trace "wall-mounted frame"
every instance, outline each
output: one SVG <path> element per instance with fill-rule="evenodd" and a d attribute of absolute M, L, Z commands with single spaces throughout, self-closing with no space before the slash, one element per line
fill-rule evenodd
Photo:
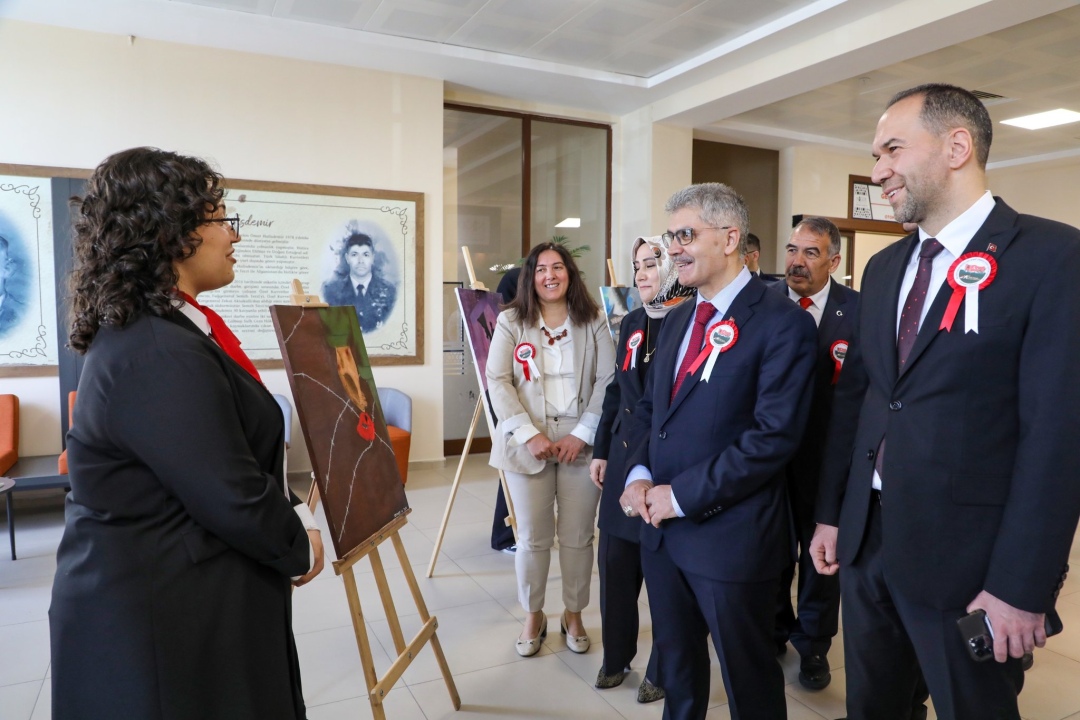
<path fill-rule="evenodd" d="M 306 290 L 333 305 L 353 304 L 356 308 L 372 365 L 422 364 L 424 360 L 424 313 L 423 257 L 424 193 L 377 190 L 345 187 L 228 179 L 225 203 L 228 216 L 238 212 L 241 219 L 241 241 L 236 247 L 236 279 L 229 286 L 205 295 L 206 303 L 226 318 L 257 367 L 281 367 L 280 351 L 267 307 L 289 302 L 290 280 L 300 278 Z M 349 263 L 345 252 L 358 243 L 365 258 Z M 362 279 L 356 283 L 358 269 Z"/>
<path fill-rule="evenodd" d="M 880 185 L 874 184 L 870 177 L 853 175 L 849 175 L 848 214 L 848 219 L 876 222 L 886 222 L 891 225 L 895 223 L 895 216 L 892 208 L 885 196 Z M 892 232 L 891 228 L 885 232 Z"/>

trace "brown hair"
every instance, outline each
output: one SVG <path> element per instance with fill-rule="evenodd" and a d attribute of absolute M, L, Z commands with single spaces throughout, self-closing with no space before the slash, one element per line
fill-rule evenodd
<path fill-rule="evenodd" d="M 178 278 L 173 264 L 193 255 L 201 241 L 194 233 L 223 199 L 222 177 L 201 159 L 142 146 L 117 153 L 102 161 L 89 179 L 84 197 L 71 199 L 74 212 L 74 265 L 69 281 L 72 322 L 68 347 L 81 354 L 86 352 L 101 325 L 123 326 L 144 311 L 161 317 L 172 311 L 173 291 Z"/>
<path fill-rule="evenodd" d="M 581 326 L 586 325 L 594 321 L 601 310 L 595 300 L 589 295 L 580 271 L 574 259 L 566 247 L 559 243 L 547 242 L 534 247 L 524 262 L 518 281 L 517 293 L 514 299 L 503 307 L 507 309 L 514 309 L 522 321 L 529 324 L 536 323 L 540 318 L 540 301 L 536 294 L 535 277 L 539 254 L 549 250 L 558 253 L 568 273 L 569 285 L 566 295 L 569 316 L 572 323 Z"/>

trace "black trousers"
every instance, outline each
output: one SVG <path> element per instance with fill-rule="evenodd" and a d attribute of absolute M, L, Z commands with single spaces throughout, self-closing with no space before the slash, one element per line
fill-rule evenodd
<path fill-rule="evenodd" d="M 637 651 L 637 642 L 639 631 L 639 609 L 638 600 L 644 578 L 641 561 L 640 545 L 611 534 L 601 529 L 598 547 L 598 564 L 600 580 L 600 608 L 602 620 L 602 639 L 604 651 L 603 667 L 606 674 L 614 674 L 629 666 Z M 645 676 L 652 684 L 657 684 L 657 655 L 654 649 L 650 654 Z"/>
<path fill-rule="evenodd" d="M 1024 680 L 1019 660 L 976 662 L 969 656 L 955 621 L 967 613 L 964 607 L 940 610 L 914 603 L 891 585 L 882 557 L 882 510 L 875 500 L 872 504 L 863 545 L 856 559 L 840 572 L 845 631 L 844 638 L 848 719 L 853 720 L 908 720 L 917 709 L 912 706 L 924 692 L 923 677 L 940 720 L 1018 720 L 1017 697 Z"/>
<path fill-rule="evenodd" d="M 808 549 L 816 526 L 813 516 L 814 508 L 812 503 L 807 503 L 802 496 L 806 494 L 792 491 L 789 496 L 793 513 L 799 557 L 782 573 L 778 592 L 775 641 L 779 644 L 789 641 L 801 656 L 826 655 L 838 630 L 840 602 L 839 575 L 828 576 L 817 573 Z M 790 589 L 798 562 L 797 611 L 793 610 Z"/>
<path fill-rule="evenodd" d="M 776 658 L 772 637 L 778 579 L 753 583 L 727 583 L 684 572 L 675 565 L 663 544 L 655 552 L 642 545 L 642 565 L 648 590 L 654 637 L 654 654 L 658 657 L 657 683 L 666 693 L 664 716 L 665 720 L 702 720 L 708 709 L 710 681 L 708 639 L 711 635 L 720 663 L 732 720 L 782 720 L 787 717 L 783 672 Z"/>

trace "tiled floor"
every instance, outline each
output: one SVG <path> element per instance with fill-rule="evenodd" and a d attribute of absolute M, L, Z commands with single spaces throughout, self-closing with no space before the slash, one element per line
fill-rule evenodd
<path fill-rule="evenodd" d="M 558 563 L 553 560 L 548 592 L 549 637 L 537 658 L 520 659 L 512 648 L 524 615 L 516 599 L 513 558 L 488 547 L 497 478 L 482 455 L 470 458 L 433 579 L 424 578 L 455 468 L 453 460 L 440 467 L 410 470 L 407 492 L 413 511 L 401 535 L 428 606 L 439 619 L 439 635 L 462 700 L 461 713 L 454 712 L 431 650 L 425 647 L 386 700 L 387 717 L 391 720 L 527 718 L 660 718 L 663 704 L 638 705 L 634 698 L 648 650 L 651 626 L 643 595 L 643 626 L 634 670 L 622 687 L 598 692 L 592 686 L 603 655 L 599 640 L 598 579 L 593 580 L 593 603 L 585 612 L 586 625 L 595 643 L 586 655 L 571 654 L 557 630 L 561 608 Z M 62 503 L 57 494 L 20 500 L 18 532 L 19 561 L 9 561 L 5 542 L 0 541 L 0 720 L 42 720 L 50 716 L 49 643 L 47 614 L 56 550 L 62 529 Z M 295 595 L 295 626 L 310 720 L 371 718 L 342 580 L 329 568 Z M 1067 630 L 1038 653 L 1020 702 L 1023 716 L 1029 720 L 1080 719 L 1080 546 L 1073 546 L 1075 574 L 1068 580 L 1059 607 Z M 843 717 L 845 680 L 841 642 L 832 651 L 833 682 L 825 691 L 807 692 L 797 683 L 798 656 L 790 651 L 781 660 L 787 681 L 788 716 L 793 720 Z M 393 643 L 367 559 L 356 566 L 358 584 L 379 675 L 389 667 Z M 407 640 L 420 624 L 391 545 L 381 552 Z M 725 696 L 714 657 L 710 720 L 729 718 Z"/>

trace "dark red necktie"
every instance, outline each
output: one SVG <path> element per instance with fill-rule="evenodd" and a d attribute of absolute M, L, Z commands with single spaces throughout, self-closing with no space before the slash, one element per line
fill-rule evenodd
<path fill-rule="evenodd" d="M 919 329 L 922 312 L 929 289 L 933 260 L 944 248 L 935 238 L 928 238 L 922 242 L 919 254 L 919 263 L 915 278 L 902 311 L 898 330 L 897 347 L 898 369 L 903 367 L 914 345 Z M 883 476 L 882 470 L 885 447 L 885 438 L 883 437 L 878 449 L 875 464 L 875 469 L 879 476 Z"/>
<path fill-rule="evenodd" d="M 239 340 L 222 319 L 215 311 L 196 302 L 192 297 L 185 293 L 179 292 L 180 297 L 188 304 L 203 313 L 207 320 L 211 330 L 211 337 L 227 355 L 257 380 L 261 383 L 261 377 L 251 361 L 241 348 Z"/>
<path fill-rule="evenodd" d="M 689 369 L 700 352 L 704 343 L 707 326 L 717 309 L 711 302 L 702 302 L 697 305 L 693 329 L 688 346 L 681 362 L 671 394 L 669 402 L 673 401 L 679 390 L 684 379 L 689 373 Z"/>
<path fill-rule="evenodd" d="M 802 309 L 807 310 L 813 304 L 813 300 L 808 297 L 802 297 L 798 299 L 798 303 Z"/>

